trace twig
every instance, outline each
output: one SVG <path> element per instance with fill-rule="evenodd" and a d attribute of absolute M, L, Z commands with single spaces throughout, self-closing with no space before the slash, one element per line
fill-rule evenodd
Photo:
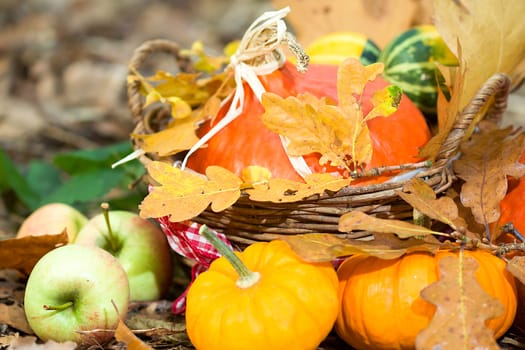
<path fill-rule="evenodd" d="M 363 171 L 354 170 L 350 174 L 352 178 L 356 179 L 358 178 L 379 176 L 386 173 L 396 172 L 406 170 L 413 170 L 423 168 L 428 168 L 432 166 L 432 162 L 427 160 L 416 163 L 410 163 L 398 165 L 387 166 L 377 167 L 369 170 Z"/>

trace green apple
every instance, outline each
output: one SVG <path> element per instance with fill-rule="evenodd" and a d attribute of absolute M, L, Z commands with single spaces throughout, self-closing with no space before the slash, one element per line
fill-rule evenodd
<path fill-rule="evenodd" d="M 87 223 L 88 218 L 74 207 L 63 203 L 49 203 L 37 209 L 24 220 L 17 233 L 18 238 L 34 235 L 32 236 L 51 234 L 60 234 L 65 228 L 67 231 L 69 242 L 73 242 L 77 234 L 83 225 Z"/>
<path fill-rule="evenodd" d="M 159 227 L 150 221 L 142 218 L 135 213 L 127 211 L 109 211 L 103 207 L 103 213 L 93 217 L 78 233 L 75 244 L 98 246 L 109 252 L 116 257 L 127 273 L 130 285 L 130 300 L 135 301 L 151 301 L 161 299 L 168 288 L 171 281 L 172 272 L 171 251 L 166 237 Z"/>
<path fill-rule="evenodd" d="M 26 316 L 30 326 L 37 336 L 43 340 L 53 340 L 57 342 L 73 341 L 79 343 L 93 344 L 102 343 L 112 338 L 114 330 L 118 324 L 120 318 L 125 318 L 129 301 L 129 285 L 126 274 L 119 262 L 110 254 L 99 248 L 70 244 L 51 250 L 39 260 L 33 269 L 28 279 L 25 292 L 24 305 Z"/>

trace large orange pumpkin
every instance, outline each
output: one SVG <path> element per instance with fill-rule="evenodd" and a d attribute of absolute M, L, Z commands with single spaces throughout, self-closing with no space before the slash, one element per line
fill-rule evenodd
<path fill-rule="evenodd" d="M 249 87 L 245 86 L 244 108 L 242 114 L 220 131 L 202 148 L 195 152 L 188 160 L 188 167 L 204 174 L 206 167 L 213 165 L 219 165 L 239 174 L 243 168 L 249 165 L 259 165 L 271 170 L 273 177 L 301 181 L 301 178 L 293 168 L 284 150 L 279 136 L 265 127 L 260 117 L 265 111 Z M 404 95 L 398 109 L 393 115 L 387 118 L 376 118 L 368 122 L 373 142 L 374 155 L 370 163 L 366 165 L 365 169 L 389 165 L 395 165 L 418 161 L 418 149 L 428 141 L 431 135 L 425 120 L 419 109 Z M 337 90 L 336 86 L 338 65 L 310 65 L 307 73 L 299 73 L 290 63 L 286 63 L 282 68 L 259 78 L 265 89 L 284 97 L 308 92 L 318 97 L 327 96 L 337 101 Z M 368 113 L 372 107 L 370 99 L 374 92 L 389 84 L 379 76 L 367 85 L 363 94 L 363 113 Z M 314 154 L 304 157 L 313 172 L 334 171 L 318 165 L 319 155 Z M 222 119 L 230 106 L 225 105 L 214 120 L 205 124 L 199 129 L 199 136 L 204 135 L 213 125 Z M 389 177 L 375 178 L 372 182 L 382 182 Z"/>
<path fill-rule="evenodd" d="M 500 237 L 502 228 L 510 222 L 521 234 L 525 234 L 525 207 L 524 203 L 525 197 L 525 177 L 521 177 L 520 179 L 516 179 L 510 178 L 508 182 L 508 188 L 507 193 L 500 203 L 500 210 L 501 214 L 496 224 L 491 226 L 491 232 L 494 237 Z M 523 153 L 520 159 L 520 163 L 525 163 L 525 153 Z M 504 241 L 506 238 L 500 238 Z"/>
<path fill-rule="evenodd" d="M 515 229 L 523 235 L 525 234 L 525 207 L 524 203 L 525 197 L 525 176 L 519 179 L 509 178 L 507 194 L 500 203 L 500 209 L 501 215 L 497 222 L 491 225 L 491 236 L 496 238 L 496 243 L 507 243 L 520 242 L 519 238 L 512 233 L 508 232 L 503 232 L 503 227 L 511 222 Z M 514 322 L 514 326 L 525 332 L 525 285 L 517 281 L 518 300 L 519 299 L 517 314 Z M 516 250 L 506 255 L 506 258 L 510 259 L 515 256 L 525 254 L 525 252 Z M 523 153 L 519 161 L 525 164 L 525 153 Z"/>
<path fill-rule="evenodd" d="M 345 260 L 338 269 L 340 313 L 336 322 L 336 330 L 339 336 L 349 344 L 359 350 L 406 349 L 414 349 L 417 334 L 428 325 L 435 311 L 436 306 L 421 298 L 420 291 L 438 279 L 439 275 L 439 260 L 445 256 L 458 255 L 450 251 L 440 251 L 435 255 L 423 252 L 414 252 L 392 260 L 388 260 L 362 255 L 355 255 Z M 500 301 L 505 306 L 505 312 L 502 316 L 487 321 L 487 326 L 493 330 L 496 338 L 500 337 L 511 325 L 515 316 L 517 304 L 515 280 L 509 272 L 505 270 L 505 261 L 485 251 L 477 250 L 475 251 L 465 251 L 465 256 L 472 257 L 480 264 L 475 274 L 476 279 L 486 292 Z"/>

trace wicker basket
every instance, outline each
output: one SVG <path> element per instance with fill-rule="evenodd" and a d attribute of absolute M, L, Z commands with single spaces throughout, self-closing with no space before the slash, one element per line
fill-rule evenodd
<path fill-rule="evenodd" d="M 396 191 L 402 189 L 405 181 L 391 183 L 386 183 L 362 186 L 348 186 L 335 193 L 319 195 L 293 203 L 256 202 L 249 199 L 247 195 L 242 195 L 234 205 L 219 213 L 207 210 L 193 220 L 198 223 L 205 224 L 227 235 L 232 241 L 242 244 L 275 239 L 288 235 L 311 233 L 330 233 L 346 236 L 338 230 L 338 220 L 341 215 L 352 210 L 359 210 L 381 218 L 410 219 L 413 214 L 412 208 L 397 195 Z M 487 103 L 490 98 L 494 96 L 494 102 L 485 118 L 498 122 L 506 109 L 511 80 L 504 74 L 494 74 L 481 88 L 469 104 L 458 117 L 431 167 L 422 169 L 417 175 L 433 188 L 438 195 L 450 187 L 455 179 L 451 166 L 451 160 L 458 154 L 460 145 L 467 129 L 471 126 L 474 118 Z M 171 117 L 167 107 L 157 107 L 146 111 L 143 107 L 144 99 L 139 90 L 139 85 L 133 79 L 129 79 L 128 90 L 129 106 L 132 113 L 135 127 L 133 134 L 149 134 L 162 130 Z M 152 40 L 144 43 L 136 49 L 130 61 L 130 77 L 142 67 L 151 54 L 161 52 L 173 56 L 181 72 L 193 72 L 192 62 L 180 55 L 178 44 L 164 40 Z M 140 160 L 144 165 L 153 160 L 162 160 L 152 155 L 142 155 Z M 140 148 L 140 141 L 132 137 L 132 143 L 135 148 Z"/>

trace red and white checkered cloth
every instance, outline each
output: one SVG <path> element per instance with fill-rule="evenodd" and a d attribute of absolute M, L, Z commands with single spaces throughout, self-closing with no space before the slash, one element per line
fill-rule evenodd
<path fill-rule="evenodd" d="M 219 253 L 208 240 L 199 234 L 200 224 L 188 221 L 182 222 L 170 222 L 167 216 L 157 219 L 172 249 L 179 254 L 196 262 L 192 269 L 191 274 L 192 282 L 201 273 L 207 270 L 213 260 L 221 256 Z M 173 303 L 172 310 L 176 315 L 184 312 L 186 307 L 186 297 L 189 286 Z M 223 233 L 213 231 L 216 235 L 231 248 L 231 244 Z"/>

